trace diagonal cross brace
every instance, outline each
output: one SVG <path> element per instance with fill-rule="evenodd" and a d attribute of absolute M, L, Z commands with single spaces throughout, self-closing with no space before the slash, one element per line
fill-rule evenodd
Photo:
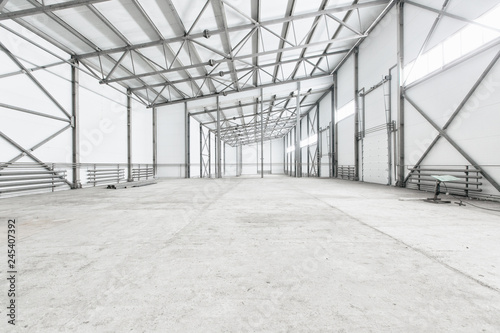
<path fill-rule="evenodd" d="M 491 70 L 494 66 L 500 57 L 500 50 L 491 61 L 475 83 L 446 123 L 443 127 L 441 131 L 445 131 L 463 108 L 467 102 L 477 89 L 486 76 Z M 415 165 L 414 168 L 418 167 L 422 162 L 438 141 L 443 135 L 439 134 L 432 142 L 423 154 Z M 414 171 L 413 169 L 405 178 L 404 183 L 406 183 L 410 176 Z M 407 95 L 405 93 L 405 98 L 408 99 Z M 410 103 L 414 106 L 414 103 Z"/>
<path fill-rule="evenodd" d="M 444 137 L 463 157 L 482 174 L 483 177 L 487 180 L 500 192 L 500 185 L 485 171 L 480 167 L 472 157 L 468 154 L 440 127 L 406 95 L 405 98 L 424 118 L 439 132 L 439 136 Z"/>
<path fill-rule="evenodd" d="M 9 137 L 2 132 L 0 130 L 0 137 L 4 138 L 5 140 L 22 152 L 29 157 L 34 161 L 44 168 L 49 171 L 54 171 L 46 164 L 35 156 L 28 150 L 27 150 L 21 146 Z M 71 186 L 71 183 L 63 177 L 59 177 L 59 178 L 64 180 L 66 184 Z"/>
<path fill-rule="evenodd" d="M 43 86 L 33 75 L 9 50 L 5 47 L 3 43 L 0 42 L 0 48 L 20 69 L 24 71 L 24 72 L 39 88 L 39 89 L 43 91 L 44 93 L 70 120 L 71 118 L 70 114 L 64 109 L 64 108 Z"/>

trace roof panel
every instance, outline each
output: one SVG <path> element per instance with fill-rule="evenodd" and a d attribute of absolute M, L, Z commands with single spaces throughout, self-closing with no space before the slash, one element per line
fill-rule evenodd
<path fill-rule="evenodd" d="M 93 4 L 109 21 L 116 28 L 124 35 L 127 40 L 134 44 L 147 42 L 160 39 L 155 31 L 143 16 L 132 0 L 115 0 L 111 1 Z"/>
<path fill-rule="evenodd" d="M 204 10 L 204 7 L 207 1 L 201 0 L 194 1 L 176 0 L 171 0 L 183 23 L 186 29 L 188 30 L 192 28 L 192 33 L 197 33 L 201 32 L 206 29 L 211 30 L 216 30 L 218 26 L 215 17 L 212 6 L 209 4 Z M 197 23 L 193 28 L 193 26 L 198 16 L 203 10 L 203 12 L 199 19 Z M 155 0 L 161 2 L 165 0 L 163 0 Z"/>
<path fill-rule="evenodd" d="M 80 53 L 91 52 L 95 50 L 90 45 L 80 39 L 51 18 L 45 14 L 38 14 L 25 17 L 21 20 L 33 26 L 36 29 L 46 34 L 54 39 L 58 42 L 64 45 L 76 53 Z"/>
<path fill-rule="evenodd" d="M 66 22 L 71 22 L 71 26 L 78 31 L 88 39 L 101 48 L 112 48 L 126 45 L 123 41 L 101 20 L 90 10 L 86 7 L 80 7 L 76 8 L 71 8 L 57 11 L 57 15 Z"/>

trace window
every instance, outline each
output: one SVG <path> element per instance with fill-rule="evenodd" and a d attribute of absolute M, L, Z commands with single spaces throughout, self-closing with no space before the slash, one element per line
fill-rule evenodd
<path fill-rule="evenodd" d="M 336 117 L 336 123 L 348 117 L 353 114 L 354 114 L 354 100 L 353 100 L 349 102 L 342 107 L 337 110 Z"/>
<path fill-rule="evenodd" d="M 410 62 L 404 69 L 406 85 L 413 82 L 441 68 L 445 65 L 475 50 L 497 38 L 500 37 L 500 33 L 487 28 L 472 24 L 469 24 L 436 46 L 424 53 L 415 61 Z M 489 26 L 493 28 L 500 29 L 500 4 L 474 21 Z"/>

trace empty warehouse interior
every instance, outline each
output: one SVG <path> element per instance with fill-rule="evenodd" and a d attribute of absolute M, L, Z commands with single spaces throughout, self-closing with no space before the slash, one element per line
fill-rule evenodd
<path fill-rule="evenodd" d="M 500 3 L 496 0 L 188 0 L 0 0 L 0 273 L 0 332 L 500 332 L 500 88 Z"/>

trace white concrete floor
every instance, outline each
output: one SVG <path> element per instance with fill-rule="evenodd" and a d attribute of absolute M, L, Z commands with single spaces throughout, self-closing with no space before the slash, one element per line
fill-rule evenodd
<path fill-rule="evenodd" d="M 165 180 L 151 186 L 114 190 L 96 188 L 4 199 L 0 199 L 1 241 L 0 327 L 19 332 L 500 332 L 500 213 L 455 205 L 435 205 L 417 201 L 401 201 L 397 199 L 430 196 L 422 192 L 339 180 L 271 176 L 264 179 L 252 178 Z M 18 322 L 15 330 L 6 325 L 6 218 L 16 218 L 18 222 Z M 498 204 L 482 202 L 483 206 L 500 208 Z"/>

